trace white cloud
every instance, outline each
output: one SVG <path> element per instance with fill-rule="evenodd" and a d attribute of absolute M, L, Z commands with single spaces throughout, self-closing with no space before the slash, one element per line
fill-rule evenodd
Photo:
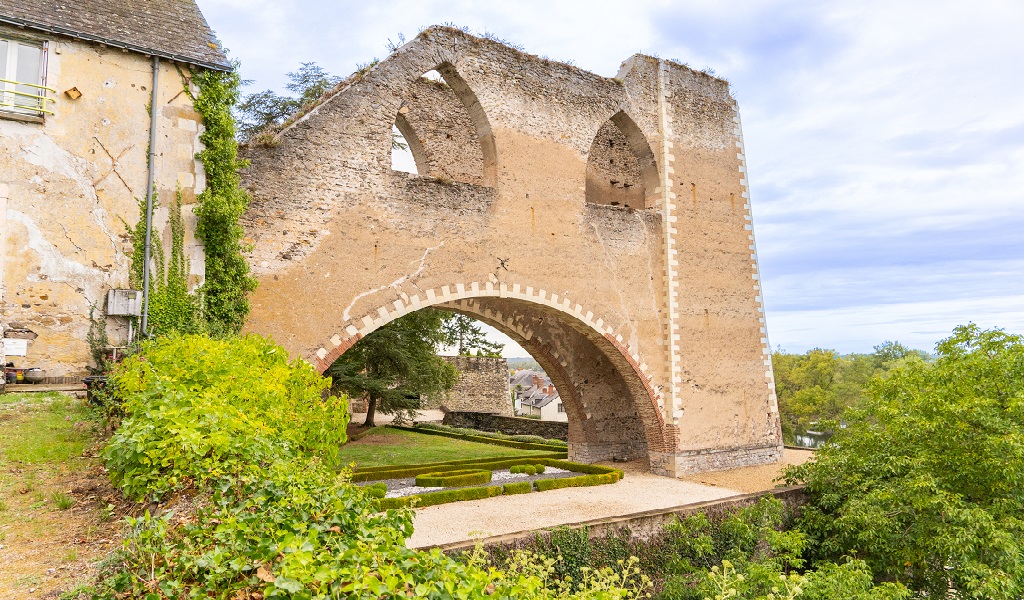
<path fill-rule="evenodd" d="M 1020 26 L 1024 21 L 1024 3 L 992 0 L 869 1 L 853 3 L 760 0 L 741 2 L 670 1 L 606 2 L 451 2 L 403 0 L 387 3 L 280 0 L 199 0 L 206 17 L 258 88 L 283 88 L 284 74 L 305 61 L 315 61 L 337 75 L 348 75 L 358 64 L 386 54 L 385 43 L 402 32 L 411 39 L 422 26 L 450 22 L 493 33 L 523 46 L 529 52 L 567 61 L 604 75 L 613 75 L 621 62 L 639 50 L 686 62 L 697 69 L 709 66 L 730 80 L 741 106 L 769 332 L 773 342 L 792 349 L 826 345 L 843 351 L 862 350 L 889 338 L 928 348 L 958 323 L 970 320 L 1022 330 L 1020 304 L 1024 289 L 1024 110 L 1024 82 L 1020 77 Z"/>

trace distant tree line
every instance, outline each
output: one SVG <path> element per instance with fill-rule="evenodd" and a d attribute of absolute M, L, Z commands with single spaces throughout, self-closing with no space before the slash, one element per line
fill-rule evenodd
<path fill-rule="evenodd" d="M 787 443 L 794 443 L 797 436 L 812 430 L 830 429 L 841 419 L 846 410 L 862 406 L 866 398 L 868 383 L 875 377 L 883 376 L 892 368 L 912 356 L 928 362 L 933 358 L 929 353 L 908 348 L 898 342 L 888 341 L 874 347 L 874 353 L 842 355 L 833 350 L 815 348 L 803 354 L 790 354 L 780 349 L 773 353 L 773 367 L 784 438 Z"/>

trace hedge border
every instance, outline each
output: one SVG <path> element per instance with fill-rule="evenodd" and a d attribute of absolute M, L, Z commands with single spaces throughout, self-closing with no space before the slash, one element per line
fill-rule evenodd
<path fill-rule="evenodd" d="M 484 484 L 490 482 L 492 477 L 492 470 L 488 469 L 470 469 L 466 470 L 447 471 L 427 473 L 416 476 L 415 485 L 422 487 L 451 487 Z"/>
<path fill-rule="evenodd" d="M 620 469 L 598 465 L 590 465 L 549 458 L 525 458 L 490 461 L 497 464 L 479 464 L 481 468 L 499 469 L 526 463 L 539 464 L 587 474 L 581 476 L 552 479 L 543 479 L 530 482 L 516 482 L 495 486 L 461 488 L 416 494 L 402 497 L 376 500 L 381 511 L 409 506 L 414 498 L 418 498 L 417 508 L 458 501 L 480 499 L 503 495 L 528 493 L 535 489 L 539 492 L 570 487 L 586 487 L 614 483 L 624 478 L 624 472 Z M 378 472 L 365 474 L 371 476 L 381 474 Z"/>
<path fill-rule="evenodd" d="M 378 468 L 363 470 L 358 470 L 352 474 L 351 482 L 361 482 L 412 477 L 423 474 L 434 472 L 440 472 L 464 469 L 469 466 L 485 468 L 492 470 L 506 468 L 514 465 L 527 463 L 536 464 L 540 461 L 555 460 L 561 464 L 574 464 L 551 457 L 521 457 L 513 458 L 475 459 L 471 461 L 454 461 L 450 463 L 436 463 L 401 465 L 395 465 L 386 469 Z M 561 458 L 562 454 L 558 452 L 557 457 Z"/>
<path fill-rule="evenodd" d="M 567 447 L 563 446 L 507 440 L 482 436 L 476 436 L 461 434 L 426 428 L 420 428 L 391 425 L 387 425 L 386 427 L 430 435 L 435 435 L 479 443 L 508 447 L 526 450 L 546 450 L 567 452 Z"/>
<path fill-rule="evenodd" d="M 407 507 L 411 504 L 413 499 L 418 499 L 416 507 L 425 507 L 457 501 L 480 499 L 503 495 L 503 486 L 494 486 L 461 488 L 450 490 L 444 490 L 394 498 L 385 498 L 377 501 L 377 505 L 380 510 L 386 510 Z"/>
<path fill-rule="evenodd" d="M 429 430 L 441 432 L 445 432 L 456 435 L 473 435 L 450 430 L 445 428 L 460 429 L 466 429 L 477 432 L 478 436 L 496 440 L 530 444 L 535 444 L 551 446 L 564 450 L 568 449 L 568 442 L 563 440 L 551 439 L 547 439 L 537 435 L 526 435 L 518 436 L 506 435 L 499 432 L 494 432 L 474 429 L 466 427 L 458 427 L 448 426 L 441 424 L 427 422 L 414 424 L 413 428 L 418 431 Z M 532 440 L 512 439 L 515 437 L 523 437 L 536 438 Z M 434 428 L 438 426 L 441 428 Z"/>

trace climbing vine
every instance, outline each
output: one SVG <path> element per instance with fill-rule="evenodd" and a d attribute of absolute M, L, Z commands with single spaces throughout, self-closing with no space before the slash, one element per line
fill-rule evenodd
<path fill-rule="evenodd" d="M 205 244 L 206 266 L 206 280 L 203 287 L 204 315 L 209 332 L 216 335 L 235 333 L 242 327 L 249 310 L 248 293 L 256 289 L 256 281 L 250 274 L 248 263 L 242 253 L 243 230 L 238 221 L 251 199 L 241 187 L 239 170 L 247 166 L 246 161 L 239 159 L 236 137 L 236 124 L 230 109 L 238 102 L 241 80 L 237 69 L 229 72 L 205 70 L 195 73 L 192 80 L 200 91 L 193 99 L 195 108 L 203 118 L 206 131 L 199 136 L 205 147 L 197 156 L 205 170 L 207 188 L 198 196 L 197 214 L 197 235 Z"/>
<path fill-rule="evenodd" d="M 181 333 L 198 333 L 205 329 L 203 304 L 204 296 L 201 292 L 195 294 L 189 293 L 188 284 L 189 265 L 184 250 L 184 237 L 185 229 L 181 214 L 181 192 L 177 192 L 174 206 L 169 212 L 169 223 L 171 234 L 170 257 L 166 256 L 163 245 L 158 238 L 153 241 L 147 330 L 155 334 L 165 334 L 174 331 Z M 129 272 L 129 285 L 135 289 L 142 289 L 144 278 L 144 262 L 146 227 L 146 200 L 139 200 L 140 218 L 135 227 L 128 227 L 133 247 L 131 265 Z M 158 197 L 154 192 L 153 201 L 154 210 L 158 205 Z"/>

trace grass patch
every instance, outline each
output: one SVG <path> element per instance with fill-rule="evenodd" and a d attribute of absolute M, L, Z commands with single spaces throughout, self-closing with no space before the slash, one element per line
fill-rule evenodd
<path fill-rule="evenodd" d="M 29 464 L 60 463 L 80 455 L 89 443 L 94 439 L 95 425 L 93 413 L 85 403 L 58 395 L 32 393 L 4 395 L 0 408 L 0 464 L 15 463 Z"/>
<path fill-rule="evenodd" d="M 542 450 L 523 450 L 478 443 L 390 428 L 378 428 L 356 441 L 352 441 L 342 447 L 339 457 L 342 464 L 356 463 L 357 467 L 365 467 L 446 462 L 450 460 L 523 457 L 542 455 L 551 452 Z"/>

